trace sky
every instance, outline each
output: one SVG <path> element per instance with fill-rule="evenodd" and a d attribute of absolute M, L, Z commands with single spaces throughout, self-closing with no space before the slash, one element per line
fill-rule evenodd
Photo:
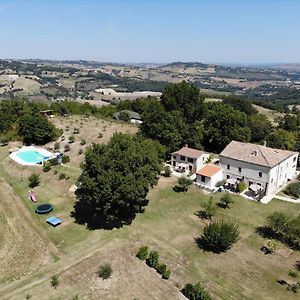
<path fill-rule="evenodd" d="M 271 63 L 300 63 L 300 0 L 0 0 L 0 58 L 30 58 L 72 60 L 79 59 L 106 62 L 137 63 L 141 62 L 164 63 L 179 61 L 195 61 L 207 63 L 243 63 L 248 64 Z"/>

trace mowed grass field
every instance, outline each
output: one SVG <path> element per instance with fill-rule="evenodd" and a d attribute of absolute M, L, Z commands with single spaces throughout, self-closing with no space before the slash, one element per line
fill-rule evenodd
<path fill-rule="evenodd" d="M 31 299 L 71 299 L 76 295 L 82 299 L 184 299 L 179 290 L 186 283 L 200 281 L 209 291 L 215 299 L 297 299 L 297 295 L 287 291 L 275 281 L 279 278 L 289 278 L 288 273 L 299 256 L 299 252 L 290 251 L 287 247 L 279 243 L 276 252 L 271 255 L 264 255 L 259 249 L 266 241 L 255 233 L 256 228 L 264 224 L 268 215 L 275 211 L 281 211 L 294 215 L 299 214 L 299 205 L 275 200 L 266 205 L 247 200 L 236 196 L 232 208 L 226 210 L 218 208 L 216 219 L 235 219 L 239 225 L 241 235 L 240 239 L 228 252 L 220 254 L 205 252 L 198 248 L 195 239 L 201 234 L 206 223 L 195 214 L 210 197 L 194 186 L 186 193 L 175 193 L 172 188 L 176 183 L 176 178 L 160 178 L 158 186 L 151 190 L 148 197 L 149 203 L 144 213 L 137 216 L 133 223 L 120 229 L 91 231 L 82 226 L 75 224 L 70 216 L 75 199 L 72 187 L 80 173 L 79 164 L 83 157 L 78 155 L 79 141 L 84 136 L 89 143 L 93 141 L 105 142 L 114 131 L 134 132 L 137 128 L 124 124 L 90 118 L 82 126 L 70 153 L 71 161 L 68 167 L 58 166 L 47 173 L 43 173 L 40 168 L 33 169 L 41 174 L 41 185 L 34 190 L 38 198 L 38 203 L 49 202 L 55 205 L 52 215 L 60 217 L 64 224 L 54 229 L 45 223 L 46 216 L 39 216 L 34 213 L 35 204 L 27 199 L 27 178 L 34 170 L 18 166 L 8 158 L 8 147 L 0 148 L 0 175 L 3 179 L 0 185 L 0 192 L 1 217 L 12 223 L 10 227 L 0 226 L 1 248 L 0 268 L 1 272 L 0 291 L 1 299 L 25 299 L 27 294 L 32 295 Z M 164 280 L 152 269 L 134 256 L 141 245 L 147 245 L 153 250 L 157 250 L 161 256 L 161 262 L 166 263 L 172 272 L 169 280 Z M 96 273 L 100 264 L 110 262 L 113 268 L 112 277 L 104 282 Z M 81 118 L 54 118 L 54 122 L 64 128 L 69 125 L 69 133 Z M 56 274 L 60 275 L 60 286 L 54 290 L 50 285 L 51 276 Z M 70 176 L 70 180 L 58 180 L 58 175 L 61 171 Z M 97 138 L 99 130 L 103 131 L 106 125 L 102 140 Z M 213 194 L 213 201 L 218 202 L 221 194 Z M 11 227 L 18 230 L 7 230 Z M 55 169 L 59 172 L 54 176 Z"/>

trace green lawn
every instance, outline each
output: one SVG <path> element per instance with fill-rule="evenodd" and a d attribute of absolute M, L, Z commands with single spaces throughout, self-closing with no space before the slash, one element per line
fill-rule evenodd
<path fill-rule="evenodd" d="M 227 253 L 217 254 L 204 251 L 198 248 L 195 240 L 201 233 L 206 222 L 200 219 L 195 213 L 201 209 L 201 204 L 209 199 L 208 195 L 203 194 L 201 190 L 193 186 L 187 193 L 175 193 L 172 188 L 176 182 L 176 178 L 161 178 L 158 186 L 151 190 L 148 197 L 149 201 L 145 213 L 138 215 L 132 224 L 121 229 L 109 231 L 105 230 L 89 231 L 84 227 L 73 223 L 70 213 L 75 199 L 69 192 L 69 187 L 75 182 L 80 170 L 62 167 L 57 167 L 57 171 L 67 173 L 71 178 L 66 181 L 59 181 L 53 170 L 48 173 L 41 172 L 42 185 L 35 189 L 40 201 L 54 203 L 55 207 L 53 214 L 63 219 L 63 224 L 55 229 L 45 223 L 47 217 L 34 214 L 35 205 L 27 199 L 28 188 L 27 183 L 28 170 L 11 164 L 6 158 L 8 149 L 1 148 L 0 153 L 1 166 L 0 171 L 0 176 L 10 183 L 15 193 L 21 198 L 29 211 L 33 219 L 47 237 L 51 239 L 59 250 L 58 258 L 51 265 L 47 265 L 31 275 L 35 280 L 44 275 L 50 276 L 51 272 L 64 272 L 65 264 L 74 264 L 92 251 L 102 251 L 112 248 L 117 249 L 128 243 L 137 249 L 141 245 L 147 245 L 152 249 L 159 251 L 162 261 L 168 265 L 172 272 L 171 277 L 168 282 L 182 287 L 186 283 L 200 281 L 211 293 L 215 299 L 297 299 L 296 295 L 282 287 L 275 280 L 279 278 L 288 278 L 288 272 L 299 257 L 299 252 L 292 252 L 287 255 L 282 255 L 277 252 L 271 255 L 265 255 L 259 250 L 265 240 L 256 234 L 255 229 L 260 225 L 264 224 L 268 215 L 275 211 L 280 211 L 288 213 L 294 216 L 299 213 L 299 205 L 275 200 L 266 205 L 234 196 L 235 202 L 230 209 L 224 209 L 218 208 L 216 219 L 235 219 L 240 229 L 240 239 Z M 47 278 L 32 288 L 32 293 L 50 288 Z M 222 194 L 213 194 L 213 201 L 217 202 Z M 63 299 L 64 293 L 63 289 L 57 292 L 58 299 L 60 294 Z M 29 284 L 31 277 L 27 277 L 23 284 Z M 287 250 L 284 245 L 278 244 L 280 249 Z M 76 282 L 72 288 L 76 292 Z M 20 181 L 21 172 L 24 180 Z M 23 285 L 19 281 L 18 288 Z M 8 170 L 8 166 L 15 169 Z M 82 272 L 89 272 L 83 268 Z"/>

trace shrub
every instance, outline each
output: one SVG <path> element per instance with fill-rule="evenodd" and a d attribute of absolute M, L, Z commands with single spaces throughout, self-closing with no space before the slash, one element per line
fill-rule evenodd
<path fill-rule="evenodd" d="M 295 264 L 295 269 L 298 271 L 300 271 L 300 260 L 297 260 Z"/>
<path fill-rule="evenodd" d="M 67 143 L 64 147 L 64 151 L 67 152 L 71 150 L 71 148 Z"/>
<path fill-rule="evenodd" d="M 144 246 L 140 247 L 140 248 L 137 254 L 136 255 L 137 258 L 141 260 L 144 260 L 148 258 L 148 248 L 147 246 Z"/>
<path fill-rule="evenodd" d="M 198 213 L 201 218 L 211 220 L 215 214 L 216 212 L 216 207 L 213 202 L 212 199 L 212 197 L 210 197 L 209 201 L 206 203 L 205 203 L 202 205 L 204 209 Z"/>
<path fill-rule="evenodd" d="M 192 284 L 189 283 L 185 285 L 185 286 L 181 291 L 184 296 L 191 300 L 211 300 L 211 297 L 209 293 L 202 287 L 200 283 Z"/>
<path fill-rule="evenodd" d="M 100 132 L 98 135 L 98 138 L 102 138 L 103 136 L 102 132 L 101 134 Z"/>
<path fill-rule="evenodd" d="M 224 186 L 226 182 L 226 180 L 222 180 L 218 182 L 217 182 L 215 186 L 217 187 Z"/>
<path fill-rule="evenodd" d="M 178 178 L 178 184 L 175 188 L 175 190 L 183 192 L 187 192 L 188 191 L 188 187 L 192 184 L 192 180 L 184 176 Z"/>
<path fill-rule="evenodd" d="M 30 175 L 28 179 L 29 181 L 29 187 L 33 188 L 39 185 L 40 183 L 40 175 L 38 174 L 34 173 Z"/>
<path fill-rule="evenodd" d="M 296 198 L 299 198 L 300 194 L 300 183 L 298 182 L 294 183 L 292 183 L 288 185 L 289 186 L 285 189 L 285 193 Z"/>
<path fill-rule="evenodd" d="M 0 142 L 1 146 L 7 146 L 9 142 L 9 138 L 5 136 L 4 136 L 0 138 Z"/>
<path fill-rule="evenodd" d="M 66 174 L 64 173 L 60 173 L 58 179 L 61 180 L 66 179 Z"/>
<path fill-rule="evenodd" d="M 247 189 L 247 184 L 243 181 L 241 181 L 240 183 L 239 181 L 238 188 L 239 193 L 241 193 Z"/>
<path fill-rule="evenodd" d="M 65 164 L 70 162 L 70 157 L 66 155 L 63 155 L 62 158 L 62 163 Z"/>
<path fill-rule="evenodd" d="M 225 193 L 221 198 L 219 204 L 219 206 L 224 208 L 228 208 L 230 207 L 230 203 L 231 204 L 234 202 L 230 194 L 229 193 Z"/>
<path fill-rule="evenodd" d="M 298 275 L 296 271 L 290 270 L 289 269 L 288 275 L 291 277 L 296 278 Z"/>
<path fill-rule="evenodd" d="M 55 142 L 54 147 L 55 152 L 56 151 L 60 149 L 60 143 L 59 142 Z"/>
<path fill-rule="evenodd" d="M 287 244 L 294 249 L 299 250 L 300 248 L 300 215 L 294 218 L 288 216 L 283 213 L 276 212 L 268 217 L 267 224 L 264 229 L 264 234 L 270 236 L 279 240 Z"/>
<path fill-rule="evenodd" d="M 166 177 L 170 177 L 172 172 L 170 167 L 168 166 L 164 166 L 164 176 Z"/>
<path fill-rule="evenodd" d="M 52 166 L 58 165 L 58 159 L 57 158 L 53 158 L 46 161 L 49 162 L 51 165 Z"/>
<path fill-rule="evenodd" d="M 98 273 L 99 277 L 100 277 L 105 280 L 106 279 L 107 279 L 111 276 L 112 272 L 112 268 L 110 264 L 108 263 L 104 263 L 106 264 L 102 264 L 99 268 Z"/>
<path fill-rule="evenodd" d="M 213 222 L 205 226 L 203 233 L 199 241 L 200 245 L 206 250 L 218 253 L 223 252 L 231 248 L 231 247 L 239 238 L 239 232 L 237 224 L 231 221 L 229 222 L 220 221 L 222 222 Z"/>
<path fill-rule="evenodd" d="M 79 149 L 78 153 L 80 156 L 83 152 L 83 149 Z"/>
<path fill-rule="evenodd" d="M 83 138 L 80 142 L 80 145 L 85 145 L 86 143 L 86 142 Z"/>
<path fill-rule="evenodd" d="M 168 269 L 166 269 L 162 275 L 162 278 L 165 279 L 169 279 L 170 277 L 171 271 Z"/>
<path fill-rule="evenodd" d="M 54 170 L 54 175 L 55 175 L 59 172 L 57 170 Z"/>
<path fill-rule="evenodd" d="M 147 265 L 151 267 L 156 268 L 157 264 L 158 266 L 159 258 L 159 253 L 156 251 L 151 251 L 149 254 L 148 258 L 146 260 Z"/>
<path fill-rule="evenodd" d="M 155 269 L 156 269 L 158 273 L 162 275 L 166 272 L 167 268 L 168 267 L 164 264 L 160 264 L 158 263 Z"/>
<path fill-rule="evenodd" d="M 59 283 L 59 277 L 58 275 L 54 275 L 51 277 L 51 281 L 50 282 L 52 287 L 54 287 L 56 289 L 58 287 Z"/>
<path fill-rule="evenodd" d="M 45 172 L 49 172 L 51 169 L 51 163 L 47 161 L 45 161 L 43 165 L 43 171 Z"/>
<path fill-rule="evenodd" d="M 78 128 L 74 128 L 73 133 L 75 134 L 79 134 L 80 133 L 80 129 Z"/>
<path fill-rule="evenodd" d="M 69 138 L 69 143 L 74 143 L 75 141 L 75 136 L 73 135 L 72 134 Z"/>

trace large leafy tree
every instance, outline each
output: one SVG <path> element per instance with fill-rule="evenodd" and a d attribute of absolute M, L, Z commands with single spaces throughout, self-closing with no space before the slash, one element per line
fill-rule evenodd
<path fill-rule="evenodd" d="M 266 140 L 270 134 L 272 127 L 271 123 L 265 115 L 261 114 L 254 114 L 256 115 L 252 115 L 249 119 L 249 125 L 251 132 L 251 141 L 254 142 L 261 142 Z"/>
<path fill-rule="evenodd" d="M 204 114 L 205 107 L 204 103 L 204 99 L 200 94 L 199 88 L 194 85 L 188 83 L 184 81 L 177 84 L 171 84 L 166 87 L 161 98 L 161 102 L 164 107 L 166 111 L 174 111 L 172 110 L 181 111 L 187 123 L 192 123 L 197 120 L 201 120 Z"/>
<path fill-rule="evenodd" d="M 164 154 L 162 146 L 158 143 L 147 139 L 143 139 L 124 134 L 115 134 L 107 145 L 94 144 L 87 150 L 82 172 L 78 181 L 78 188 L 76 192 L 78 200 L 75 205 L 73 215 L 78 223 L 85 224 L 91 228 L 106 228 L 119 227 L 125 224 L 129 224 L 138 212 L 143 212 L 143 207 L 147 204 L 145 200 L 150 187 L 153 187 L 157 182 Z"/>
<path fill-rule="evenodd" d="M 279 128 L 269 135 L 267 142 L 267 146 L 274 148 L 286 150 L 295 150 L 297 143 L 296 135 L 292 132 Z"/>
<path fill-rule="evenodd" d="M 246 142 L 250 141 L 251 133 L 247 123 L 247 118 L 246 114 L 236 110 L 229 106 L 221 103 L 215 103 L 211 108 L 206 117 L 204 121 L 205 137 L 205 145 L 209 150 L 214 151 L 221 151 L 228 144 L 233 140 L 241 141 Z"/>
<path fill-rule="evenodd" d="M 51 141 L 54 137 L 56 133 L 54 125 L 51 123 L 44 117 L 41 114 L 32 112 L 34 113 L 27 113 L 22 116 L 19 120 L 19 135 L 23 137 L 24 143 L 29 144 L 33 143 L 41 145 Z"/>
<path fill-rule="evenodd" d="M 186 132 L 186 125 L 183 119 L 182 115 L 179 111 L 175 111 L 167 112 L 165 110 L 159 102 L 155 102 L 143 113 L 143 122 L 140 127 L 141 131 L 144 136 L 152 139 L 157 140 L 163 145 L 167 147 L 168 153 L 178 149 L 184 142 L 184 136 Z"/>

